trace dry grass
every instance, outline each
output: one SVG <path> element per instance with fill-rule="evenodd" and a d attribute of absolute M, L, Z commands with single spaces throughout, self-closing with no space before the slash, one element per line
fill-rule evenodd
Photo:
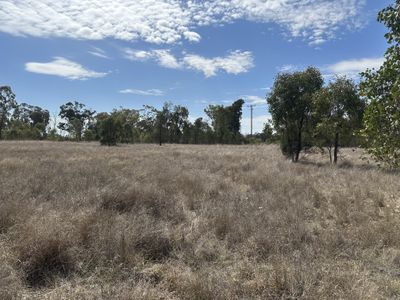
<path fill-rule="evenodd" d="M 89 144 L 37 142 L 0 142 L 0 299 L 299 299 L 375 299 L 400 298 L 400 175 L 379 170 L 359 159 L 361 151 L 344 150 L 339 167 L 328 166 L 328 157 L 309 153 L 297 165 L 286 161 L 275 146 L 177 146 L 133 145 L 110 148 Z"/>

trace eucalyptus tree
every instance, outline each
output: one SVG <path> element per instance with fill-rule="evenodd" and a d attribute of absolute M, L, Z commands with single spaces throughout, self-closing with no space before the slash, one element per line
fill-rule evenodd
<path fill-rule="evenodd" d="M 313 101 L 312 117 L 313 117 L 314 136 L 319 146 L 327 148 L 329 153 L 331 163 L 337 164 L 338 159 L 338 154 L 341 138 L 354 136 L 361 128 L 363 115 L 365 107 L 365 102 L 359 95 L 357 87 L 353 81 L 344 77 L 338 77 L 335 81 L 331 82 L 315 94 Z M 332 149 L 333 151 L 333 159 L 332 156 Z"/>
<path fill-rule="evenodd" d="M 362 74 L 361 91 L 368 101 L 368 106 L 365 113 L 364 122 L 364 128 L 363 132 L 366 142 L 367 149 L 378 161 L 382 162 L 389 167 L 396 168 L 400 168 L 400 13 L 400 0 L 396 0 L 394 4 L 380 11 L 378 15 L 378 21 L 382 23 L 388 27 L 389 31 L 385 36 L 389 45 L 385 55 L 385 60 L 382 66 L 377 70 L 368 70 Z"/>
<path fill-rule="evenodd" d="M 66 131 L 70 134 L 74 136 L 77 141 L 81 141 L 82 137 L 82 134 L 89 123 L 93 121 L 95 112 L 90 109 L 87 109 L 85 105 L 76 101 L 72 102 L 68 102 L 60 107 L 60 111 L 59 115 L 63 120 L 58 124 L 58 128 Z"/>
<path fill-rule="evenodd" d="M 2 134 L 9 120 L 9 118 L 13 109 L 17 106 L 17 103 L 15 99 L 15 95 L 12 91 L 11 87 L 9 86 L 0 86 L 0 138 L 1 140 L 3 136 Z"/>
<path fill-rule="evenodd" d="M 272 117 L 273 124 L 275 129 L 281 138 L 281 151 L 294 162 L 298 161 L 300 153 L 304 146 L 303 141 L 304 135 L 307 131 L 311 115 L 312 105 L 312 101 L 315 93 L 321 89 L 323 85 L 323 79 L 319 70 L 310 66 L 307 70 L 290 73 L 280 73 L 276 78 L 272 89 L 269 95 L 267 95 L 267 101 L 269 105 L 269 111 Z"/>

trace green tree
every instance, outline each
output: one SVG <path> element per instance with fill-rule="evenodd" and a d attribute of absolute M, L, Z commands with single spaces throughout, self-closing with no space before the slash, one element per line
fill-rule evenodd
<path fill-rule="evenodd" d="M 115 130 L 117 130 L 117 138 L 118 142 L 123 143 L 133 143 L 138 135 L 137 128 L 137 124 L 139 120 L 140 115 L 138 110 L 121 108 L 119 109 L 114 109 L 111 115 L 114 120 L 115 124 Z"/>
<path fill-rule="evenodd" d="M 203 118 L 197 118 L 191 127 L 192 128 L 191 135 L 191 143 L 198 144 L 208 144 L 213 143 L 213 133 L 211 128 L 208 123 L 203 120 Z"/>
<path fill-rule="evenodd" d="M 189 114 L 189 110 L 185 107 L 180 105 L 176 105 L 173 109 L 170 114 L 170 118 L 168 126 L 169 132 L 169 138 L 171 143 L 179 143 L 183 142 L 184 134 L 185 130 L 187 129 L 189 125 L 189 119 L 188 121 Z"/>
<path fill-rule="evenodd" d="M 14 123 L 14 126 L 22 128 L 21 124 L 24 124 L 28 131 L 34 134 L 29 135 L 21 134 L 28 138 L 42 138 L 46 137 L 47 131 L 47 127 L 49 123 L 50 117 L 49 111 L 37 106 L 34 106 L 24 103 L 17 105 L 13 112 L 12 123 Z"/>
<path fill-rule="evenodd" d="M 360 130 L 362 123 L 362 119 L 365 107 L 365 103 L 358 93 L 357 88 L 353 81 L 344 77 L 339 77 L 333 82 L 331 82 L 325 87 L 316 93 L 313 99 L 313 108 L 312 112 L 314 132 L 314 136 L 319 146 L 327 148 L 329 153 L 331 163 L 337 164 L 339 147 L 341 143 L 341 138 L 354 136 L 356 132 Z M 332 149 L 333 151 L 333 159 L 332 156 Z"/>
<path fill-rule="evenodd" d="M 11 87 L 7 86 L 0 86 L 0 140 L 3 138 L 2 133 L 9 120 L 9 117 L 13 109 L 16 107 L 17 103 L 15 99 L 15 94 L 12 92 Z"/>
<path fill-rule="evenodd" d="M 205 110 L 207 116 L 211 119 L 211 123 L 214 130 L 214 133 L 216 138 L 216 142 L 221 143 L 237 143 L 241 141 L 241 137 L 240 130 L 241 126 L 242 108 L 244 101 L 241 99 L 239 99 L 230 106 L 225 107 L 221 105 L 209 105 Z"/>
<path fill-rule="evenodd" d="M 380 11 L 378 15 L 378 21 L 382 23 L 388 27 L 389 31 L 385 36 L 389 45 L 385 55 L 385 60 L 382 66 L 377 70 L 368 70 L 362 74 L 361 89 L 361 94 L 367 98 L 368 102 L 368 106 L 365 113 L 363 134 L 368 152 L 378 161 L 384 163 L 387 167 L 400 168 L 400 17 L 399 13 L 400 9 L 400 1 L 398 0 L 394 4 Z"/>
<path fill-rule="evenodd" d="M 118 126 L 117 122 L 118 122 L 115 116 L 109 115 L 108 116 L 102 115 L 103 118 L 100 123 L 100 141 L 101 145 L 113 146 L 117 145 L 118 131 Z"/>
<path fill-rule="evenodd" d="M 82 137 L 82 134 L 88 125 L 93 121 L 93 117 L 96 112 L 86 108 L 84 104 L 74 101 L 73 103 L 69 102 L 61 106 L 60 107 L 60 111 L 59 116 L 66 122 L 61 122 L 58 124 L 58 128 L 66 131 L 70 134 L 74 136 L 77 141 L 81 141 Z"/>
<path fill-rule="evenodd" d="M 318 91 L 322 88 L 323 82 L 322 76 L 318 69 L 310 67 L 303 72 L 285 73 L 278 74 L 271 92 L 267 97 L 267 100 L 275 129 L 281 137 L 281 146 L 282 152 L 294 162 L 298 161 L 300 153 L 304 145 L 303 140 L 311 114 L 312 101 L 314 93 Z"/>
<path fill-rule="evenodd" d="M 273 127 L 271 123 L 272 122 L 268 122 L 264 124 L 264 126 L 261 137 L 263 142 L 265 142 L 270 143 L 274 141 L 274 136 Z"/>

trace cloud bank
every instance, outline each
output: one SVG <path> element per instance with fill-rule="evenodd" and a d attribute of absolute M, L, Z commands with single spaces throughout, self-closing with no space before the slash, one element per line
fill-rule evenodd
<path fill-rule="evenodd" d="M 183 39 L 192 42 L 199 42 L 202 38 L 196 30 L 200 27 L 216 24 L 224 24 L 242 20 L 263 23 L 275 23 L 282 27 L 289 38 L 303 38 L 311 44 L 319 44 L 335 37 L 344 28 L 361 26 L 362 15 L 366 0 L 233 0 L 229 1 L 213 0 L 76 0 L 63 1 L 42 0 L 1 0 L 0 5 L 0 31 L 15 35 L 27 35 L 39 37 L 63 37 L 96 40 L 110 38 L 129 41 L 138 40 L 159 44 L 164 43 L 176 43 Z"/>

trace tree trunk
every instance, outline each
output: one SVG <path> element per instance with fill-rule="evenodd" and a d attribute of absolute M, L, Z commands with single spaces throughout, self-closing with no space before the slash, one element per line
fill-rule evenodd
<path fill-rule="evenodd" d="M 300 129 L 299 128 L 298 137 L 296 151 L 295 156 L 295 160 L 293 161 L 298 162 L 300 153 L 302 148 L 302 130 Z"/>
<path fill-rule="evenodd" d="M 162 123 L 160 120 L 159 133 L 159 145 L 162 146 Z"/>
<path fill-rule="evenodd" d="M 1 117 L 0 122 L 0 141 L 2 138 L 2 133 L 4 125 L 4 119 L 5 118 Z"/>
<path fill-rule="evenodd" d="M 334 164 L 337 164 L 338 156 L 339 140 L 339 133 L 337 132 L 335 133 L 334 150 Z"/>

